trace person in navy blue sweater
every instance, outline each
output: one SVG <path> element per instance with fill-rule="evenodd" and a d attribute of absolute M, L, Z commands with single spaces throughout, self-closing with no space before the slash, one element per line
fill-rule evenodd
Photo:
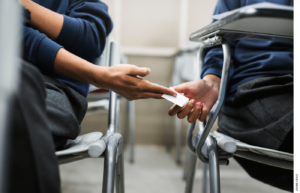
<path fill-rule="evenodd" d="M 98 0 L 18 0 L 26 9 L 27 22 L 23 27 L 23 59 L 21 67 L 19 91 L 12 99 L 13 103 L 9 124 L 12 138 L 10 160 L 8 184 L 8 192 L 47 192 L 51 193 L 60 192 L 60 184 L 58 168 L 55 151 L 63 148 L 68 139 L 75 139 L 79 134 L 81 130 L 80 124 L 87 110 L 87 103 L 86 98 L 90 83 L 98 87 L 114 91 L 129 100 L 152 98 L 161 98 L 162 94 L 177 95 L 174 91 L 162 86 L 144 80 L 140 77 L 147 76 L 151 70 L 147 68 L 140 68 L 134 65 L 124 64 L 111 67 L 103 67 L 94 65 L 95 60 L 102 54 L 105 44 L 106 38 L 112 30 L 113 25 L 108 13 L 108 8 L 105 4 Z"/>
<path fill-rule="evenodd" d="M 229 74 L 229 82 L 226 92 L 225 102 L 219 114 L 218 131 L 226 134 L 247 143 L 262 147 L 293 153 L 293 43 L 265 41 L 259 41 L 241 40 L 239 41 L 230 41 L 231 51 L 231 68 Z M 169 111 L 169 115 L 173 116 L 177 114 L 178 118 L 182 119 L 186 117 L 190 123 L 197 120 L 204 121 L 218 97 L 221 73 L 223 64 L 223 52 L 221 46 L 205 49 L 204 66 L 201 73 L 201 79 L 196 81 L 186 83 L 173 87 L 178 92 L 183 93 L 192 100 L 184 108 L 174 105 Z M 235 157 L 242 167 L 248 172 L 250 176 L 270 185 L 289 191 L 293 191 L 293 171 L 281 169 L 261 164 L 244 159 Z M 216 6 L 214 14 L 219 14 L 252 4 L 263 2 L 265 0 L 219 0 Z M 270 0 L 269 2 L 288 6 L 293 5 L 293 0 Z"/>

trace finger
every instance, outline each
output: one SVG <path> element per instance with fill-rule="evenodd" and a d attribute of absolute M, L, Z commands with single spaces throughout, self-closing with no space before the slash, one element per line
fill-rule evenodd
<path fill-rule="evenodd" d="M 200 113 L 201 113 L 202 107 L 202 106 L 201 102 L 197 102 L 194 108 L 193 112 L 190 113 L 188 117 L 188 122 L 191 123 L 195 122 L 198 118 Z"/>
<path fill-rule="evenodd" d="M 209 109 L 203 102 L 202 106 L 203 106 L 202 108 L 202 112 L 199 118 L 200 121 L 203 122 L 207 119 L 206 118 L 210 111 L 210 107 Z"/>
<path fill-rule="evenodd" d="M 145 91 L 153 93 L 165 94 L 170 95 L 176 97 L 177 95 L 177 93 L 173 90 L 168 88 L 154 83 L 148 82 L 143 82 L 146 84 L 142 86 L 144 88 L 144 92 Z"/>
<path fill-rule="evenodd" d="M 189 85 L 191 84 L 188 83 L 185 83 L 175 86 L 172 87 L 173 89 L 180 93 L 187 93 L 189 89 Z"/>
<path fill-rule="evenodd" d="M 195 100 L 193 100 L 195 99 L 191 100 L 184 106 L 182 110 L 177 113 L 177 117 L 180 119 L 182 119 L 186 117 L 191 111 L 194 107 L 195 105 Z"/>
<path fill-rule="evenodd" d="M 169 116 L 174 116 L 183 108 L 175 104 L 169 109 L 168 115 L 169 113 Z"/>
<path fill-rule="evenodd" d="M 134 76 L 139 76 L 143 77 L 149 75 L 151 71 L 149 68 L 142 67 L 138 67 L 134 65 L 131 65 L 128 70 L 128 71 L 127 75 Z"/>
<path fill-rule="evenodd" d="M 142 94 L 141 92 L 140 98 L 147 98 L 160 99 L 164 99 L 160 96 L 163 96 L 161 94 L 148 92 L 143 92 Z"/>

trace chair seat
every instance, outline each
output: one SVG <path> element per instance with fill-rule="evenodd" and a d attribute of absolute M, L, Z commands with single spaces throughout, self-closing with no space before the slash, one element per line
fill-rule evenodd
<path fill-rule="evenodd" d="M 235 139 L 219 132 L 215 131 L 212 135 L 217 141 L 219 147 L 226 152 L 230 153 L 234 153 L 237 151 L 251 152 L 257 154 L 283 160 L 289 161 L 293 161 L 293 154 L 288 153 L 271 149 L 250 145 Z"/>
<path fill-rule="evenodd" d="M 79 136 L 74 140 L 68 140 L 68 145 L 67 143 L 66 149 L 60 151 L 56 151 L 56 156 L 70 155 L 86 151 L 88 150 L 90 145 L 91 145 L 100 139 L 103 135 L 101 132 L 93 132 Z"/>
<path fill-rule="evenodd" d="M 101 100 L 90 102 L 88 104 L 88 110 L 90 110 L 94 108 L 98 108 L 99 110 L 99 108 L 104 110 L 108 110 L 109 106 L 109 100 L 107 99 L 103 99 Z"/>

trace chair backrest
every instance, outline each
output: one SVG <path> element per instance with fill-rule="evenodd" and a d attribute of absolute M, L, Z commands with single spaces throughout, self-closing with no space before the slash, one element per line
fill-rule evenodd
<path fill-rule="evenodd" d="M 200 75 L 199 72 L 199 66 L 197 63 L 197 51 L 199 47 L 199 43 L 195 44 L 192 44 L 186 47 L 182 48 L 179 52 L 175 57 L 174 66 L 171 80 L 170 85 L 171 86 L 177 85 L 183 82 L 193 81 L 194 80 L 198 79 Z"/>

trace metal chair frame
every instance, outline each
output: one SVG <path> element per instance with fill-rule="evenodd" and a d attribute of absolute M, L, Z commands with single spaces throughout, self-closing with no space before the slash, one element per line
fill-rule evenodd
<path fill-rule="evenodd" d="M 109 104 L 109 108 L 108 127 L 106 135 L 99 140 L 89 146 L 87 151 L 73 153 L 69 155 L 58 156 L 59 165 L 69 163 L 87 158 L 95 157 L 99 157 L 104 158 L 104 163 L 103 184 L 102 193 L 114 193 L 114 184 L 116 179 L 116 189 L 117 193 L 124 193 L 124 165 L 123 138 L 121 134 L 117 133 L 117 94 L 111 91 L 110 90 Z M 120 51 L 118 46 L 116 42 L 112 41 L 110 43 L 109 66 L 113 66 L 120 63 Z"/>
<path fill-rule="evenodd" d="M 126 104 L 126 111 L 127 113 L 125 118 L 127 123 L 126 122 L 125 133 L 128 133 L 129 137 L 129 141 L 130 155 L 129 159 L 130 163 L 134 163 L 135 138 L 135 101 L 128 101 L 127 99 Z M 103 110 L 106 111 L 108 110 L 109 98 L 109 93 L 103 93 L 99 94 L 89 94 L 86 99 L 97 100 L 88 103 L 88 108 L 87 115 L 95 113 Z M 109 67 L 109 57 L 110 43 L 113 39 L 110 34 L 106 39 L 106 43 L 105 48 L 102 55 L 100 56 L 96 62 L 96 65 Z M 116 132 L 120 132 L 120 126 L 119 128 L 120 120 L 120 101 L 123 97 L 119 95 L 117 95 L 117 127 L 118 131 Z M 126 55 L 122 55 L 120 64 L 121 63 L 125 64 L 127 63 L 127 59 Z M 98 88 L 92 85 L 90 85 L 89 93 L 90 92 L 97 90 Z"/>
<path fill-rule="evenodd" d="M 275 14 L 271 12 L 264 12 L 264 10 L 255 10 L 251 9 L 251 11 L 244 10 L 241 12 L 212 24 L 192 34 L 189 39 L 201 42 L 197 58 L 201 71 L 204 64 L 204 56 L 203 49 L 209 47 L 218 45 L 222 45 L 224 58 L 223 64 L 222 75 L 218 99 L 207 117 L 206 124 L 199 122 L 199 132 L 193 137 L 193 131 L 195 127 L 195 123 L 190 124 L 188 130 L 186 138 L 188 147 L 191 153 L 189 160 L 189 167 L 187 173 L 186 189 L 185 190 L 186 193 L 192 193 L 197 158 L 201 160 L 204 165 L 203 192 L 206 192 L 206 178 L 207 164 L 210 175 L 210 193 L 220 193 L 220 176 L 219 165 L 229 165 L 229 158 L 236 156 L 269 165 L 281 168 L 293 170 L 293 155 L 291 154 L 274 150 L 252 146 L 237 141 L 232 138 L 227 141 L 219 140 L 217 133 L 214 134 L 210 133 L 212 127 L 216 119 L 223 104 L 231 61 L 230 46 L 227 40 L 252 39 L 292 42 L 293 35 L 288 35 L 284 37 L 280 35 L 274 35 L 274 31 L 270 34 L 264 34 L 252 32 L 240 32 L 237 30 L 224 30 L 220 29 L 226 22 L 230 23 L 238 20 L 240 16 L 245 17 L 249 13 L 255 16 L 262 14 Z M 282 11 L 287 19 L 291 19 L 291 12 Z M 232 146 L 233 144 L 233 151 L 226 148 L 226 144 Z M 266 152 L 266 154 L 262 154 L 258 150 L 262 150 Z M 273 12 L 281 13 L 277 10 Z M 279 17 L 277 13 L 275 17 Z"/>

